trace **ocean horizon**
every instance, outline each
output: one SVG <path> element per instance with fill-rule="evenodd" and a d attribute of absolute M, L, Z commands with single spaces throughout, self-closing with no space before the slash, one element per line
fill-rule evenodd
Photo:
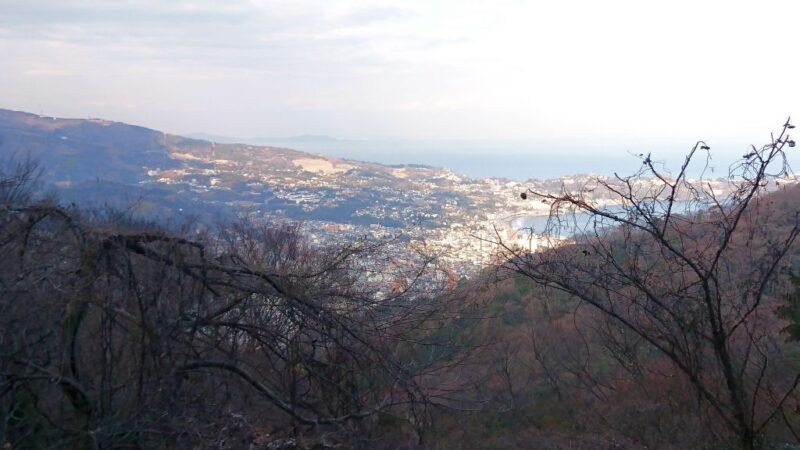
<path fill-rule="evenodd" d="M 635 174 L 642 166 L 642 156 L 650 153 L 658 169 L 676 175 L 692 145 L 664 145 L 657 147 L 626 148 L 609 144 L 579 147 L 554 146 L 546 144 L 517 142 L 467 141 L 388 141 L 316 139 L 294 139 L 290 140 L 258 140 L 258 144 L 285 147 L 307 152 L 346 159 L 379 163 L 388 165 L 415 164 L 447 168 L 458 174 L 474 178 L 504 178 L 521 181 L 532 179 L 550 179 L 588 173 L 606 176 L 620 175 L 625 176 Z M 745 150 L 746 146 L 726 145 L 713 152 L 704 175 L 707 179 L 727 176 L 729 168 Z M 692 177 L 700 176 L 705 165 L 705 154 L 698 154 L 688 173 Z"/>

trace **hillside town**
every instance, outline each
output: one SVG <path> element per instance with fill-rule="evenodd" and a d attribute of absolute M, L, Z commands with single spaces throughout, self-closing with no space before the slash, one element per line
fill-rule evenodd
<path fill-rule="evenodd" d="M 391 166 L 339 159 L 281 149 L 234 144 L 217 144 L 165 136 L 167 147 L 182 150 L 171 152 L 172 158 L 180 162 L 180 167 L 171 169 L 147 168 L 147 178 L 140 183 L 169 185 L 198 201 L 223 204 L 248 217 L 265 221 L 299 221 L 310 238 L 320 245 L 338 241 L 347 242 L 363 239 L 389 241 L 399 255 L 411 248 L 435 255 L 455 278 L 468 277 L 491 261 L 499 245 L 516 246 L 532 250 L 555 245 L 571 233 L 545 233 L 551 206 L 544 202 L 523 200 L 519 194 L 530 190 L 543 193 L 578 192 L 599 207 L 613 206 L 617 199 L 593 194 L 596 183 L 620 181 L 587 174 L 544 180 L 519 181 L 495 178 L 474 179 L 457 174 L 448 169 L 423 166 Z M 721 178 L 706 181 L 709 191 L 723 196 L 729 188 L 728 180 Z M 637 180 L 637 189 L 647 189 L 649 181 Z"/>

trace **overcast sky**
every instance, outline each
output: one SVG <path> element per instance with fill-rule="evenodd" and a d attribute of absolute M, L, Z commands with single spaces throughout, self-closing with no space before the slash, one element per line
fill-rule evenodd
<path fill-rule="evenodd" d="M 800 41 L 800 3 L 796 1 L 632 1 L 412 0 L 408 1 L 284 0 L 0 0 L 0 107 L 61 116 L 110 118 L 179 133 L 202 132 L 233 136 L 280 136 L 322 134 L 346 138 L 469 139 L 606 140 L 708 139 L 760 140 L 792 113 L 800 116 L 798 45 Z"/>

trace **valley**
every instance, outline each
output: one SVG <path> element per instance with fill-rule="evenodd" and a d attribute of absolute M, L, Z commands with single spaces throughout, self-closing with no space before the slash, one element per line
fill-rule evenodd
<path fill-rule="evenodd" d="M 145 128 L 99 119 L 62 119 L 0 109 L 0 157 L 32 157 L 42 165 L 44 182 L 56 190 L 61 198 L 84 207 L 107 205 L 121 209 L 131 209 L 141 216 L 176 222 L 192 219 L 205 224 L 222 218 L 243 217 L 262 222 L 299 221 L 312 242 L 322 244 L 362 239 L 389 240 L 398 257 L 403 257 L 409 248 L 435 256 L 454 278 L 468 277 L 491 261 L 499 241 L 533 249 L 558 243 L 540 236 L 551 205 L 520 199 L 520 193 L 529 189 L 552 194 L 565 190 L 582 193 L 588 200 L 600 206 L 613 206 L 613 199 L 594 193 L 597 182 L 622 183 L 617 179 L 586 174 L 547 180 L 514 181 L 501 178 L 470 178 L 445 168 L 416 165 L 388 165 L 323 156 L 283 148 L 214 142 L 187 138 Z M 712 191 L 724 196 L 730 187 L 726 178 L 705 180 Z"/>

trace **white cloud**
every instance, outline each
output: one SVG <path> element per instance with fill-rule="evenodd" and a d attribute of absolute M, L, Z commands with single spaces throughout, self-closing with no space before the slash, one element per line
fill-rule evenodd
<path fill-rule="evenodd" d="M 438 1 L 270 0 L 195 1 L 5 0 L 0 17 L 0 49 L 4 56 L 0 78 L 0 97 L 9 103 L 0 106 L 37 110 L 40 103 L 54 114 L 101 115 L 176 131 L 200 130 L 224 134 L 277 135 L 312 133 L 357 137 L 628 139 L 727 137 L 749 140 L 758 138 L 792 112 L 800 113 L 800 91 L 793 85 L 800 65 L 792 53 L 799 5 L 793 1 L 732 2 L 550 1 Z"/>

